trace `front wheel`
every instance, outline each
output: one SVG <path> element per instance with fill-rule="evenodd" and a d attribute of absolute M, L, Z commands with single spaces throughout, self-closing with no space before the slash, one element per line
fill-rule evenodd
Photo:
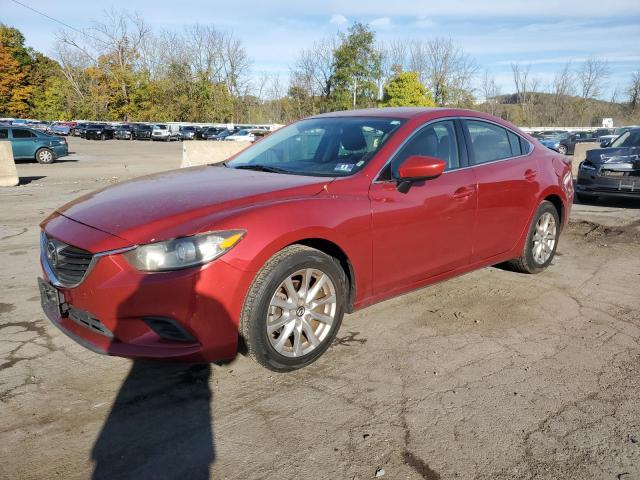
<path fill-rule="evenodd" d="M 555 254 L 558 242 L 560 231 L 560 220 L 558 212 L 553 204 L 548 201 L 543 201 L 536 212 L 531 223 L 523 251 L 520 257 L 509 262 L 509 265 L 515 270 L 524 273 L 539 273 L 549 266 Z"/>
<path fill-rule="evenodd" d="M 41 164 L 52 164 L 55 160 L 55 155 L 51 149 L 47 148 L 40 148 L 36 153 L 36 160 Z"/>
<path fill-rule="evenodd" d="M 567 155 L 568 151 L 568 150 L 567 146 L 563 145 L 559 145 L 558 150 L 558 152 L 564 155 Z"/>
<path fill-rule="evenodd" d="M 271 370 L 280 372 L 291 371 L 311 364 L 327 350 L 339 329 L 345 310 L 347 295 L 347 278 L 338 260 L 315 249 L 299 245 L 293 245 L 284 249 L 272 257 L 258 273 L 247 295 L 241 316 L 240 333 L 246 345 L 248 354 L 258 363 Z"/>

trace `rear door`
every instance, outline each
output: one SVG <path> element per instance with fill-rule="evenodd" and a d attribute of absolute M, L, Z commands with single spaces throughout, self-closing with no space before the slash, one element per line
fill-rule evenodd
<path fill-rule="evenodd" d="M 454 119 L 429 123 L 419 128 L 400 149 L 370 188 L 373 231 L 373 263 L 374 293 L 392 292 L 420 281 L 465 265 L 470 261 L 476 205 L 476 181 L 473 169 L 466 168 L 466 155 L 460 127 Z M 399 166 L 412 155 L 427 155 L 447 161 L 447 169 L 440 177 L 422 182 L 415 182 L 407 193 L 398 192 L 395 179 Z"/>
<path fill-rule="evenodd" d="M 497 124 L 481 120 L 465 119 L 463 123 L 470 161 L 475 171 L 478 184 L 478 203 L 472 261 L 481 261 L 503 253 L 513 248 L 526 227 L 530 215 L 535 205 L 539 188 L 537 163 L 531 152 L 533 147 L 523 138 L 512 131 Z"/>

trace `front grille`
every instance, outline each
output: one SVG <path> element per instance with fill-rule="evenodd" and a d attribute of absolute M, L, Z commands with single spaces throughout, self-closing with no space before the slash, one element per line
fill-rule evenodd
<path fill-rule="evenodd" d="M 43 238 L 41 246 L 41 252 L 42 258 L 53 274 L 58 282 L 61 286 L 70 287 L 76 286 L 81 282 L 91 265 L 93 258 L 93 254 L 87 251 L 52 238 L 48 238 L 43 233 Z"/>

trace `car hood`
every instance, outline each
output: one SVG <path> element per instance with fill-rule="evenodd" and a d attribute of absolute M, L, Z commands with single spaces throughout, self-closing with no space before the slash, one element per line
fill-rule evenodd
<path fill-rule="evenodd" d="M 611 148 L 594 149 L 586 151 L 586 159 L 593 164 L 616 163 L 633 163 L 638 164 L 640 161 L 640 147 L 609 147 Z M 640 164 L 639 166 L 635 168 L 640 168 Z"/>
<path fill-rule="evenodd" d="M 57 210 L 61 214 L 73 220 L 135 243 L 145 243 L 194 234 L 212 228 L 213 217 L 219 214 L 228 215 L 231 210 L 256 206 L 257 204 L 315 195 L 334 179 L 253 171 L 206 165 L 197 167 L 168 171 L 123 182 L 78 198 Z"/>

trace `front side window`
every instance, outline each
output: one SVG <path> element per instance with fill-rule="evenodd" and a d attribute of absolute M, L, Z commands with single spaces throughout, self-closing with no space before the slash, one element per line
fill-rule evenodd
<path fill-rule="evenodd" d="M 510 140 L 509 134 L 516 135 L 506 129 L 494 124 L 486 122 L 473 120 L 466 120 L 464 123 L 467 129 L 471 143 L 472 158 L 474 164 L 480 164 L 508 158 L 521 155 L 521 144 L 513 139 Z"/>
<path fill-rule="evenodd" d="M 24 129 L 13 129 L 13 138 L 32 138 L 37 136 L 32 132 L 28 130 Z"/>
<path fill-rule="evenodd" d="M 415 155 L 435 157 L 444 160 L 447 164 L 446 170 L 452 170 L 460 167 L 460 163 L 457 140 L 455 129 L 455 125 L 453 119 L 430 124 L 424 127 L 415 134 L 402 148 L 396 155 L 392 161 L 391 166 L 393 179 L 398 177 L 398 169 L 403 162 L 408 158 Z"/>
<path fill-rule="evenodd" d="M 349 176 L 362 169 L 379 149 L 404 121 L 398 119 L 358 117 L 328 117 L 303 120 L 270 134 L 252 147 L 242 152 L 226 166 L 237 168 L 267 169 L 284 173 L 318 176 Z"/>

